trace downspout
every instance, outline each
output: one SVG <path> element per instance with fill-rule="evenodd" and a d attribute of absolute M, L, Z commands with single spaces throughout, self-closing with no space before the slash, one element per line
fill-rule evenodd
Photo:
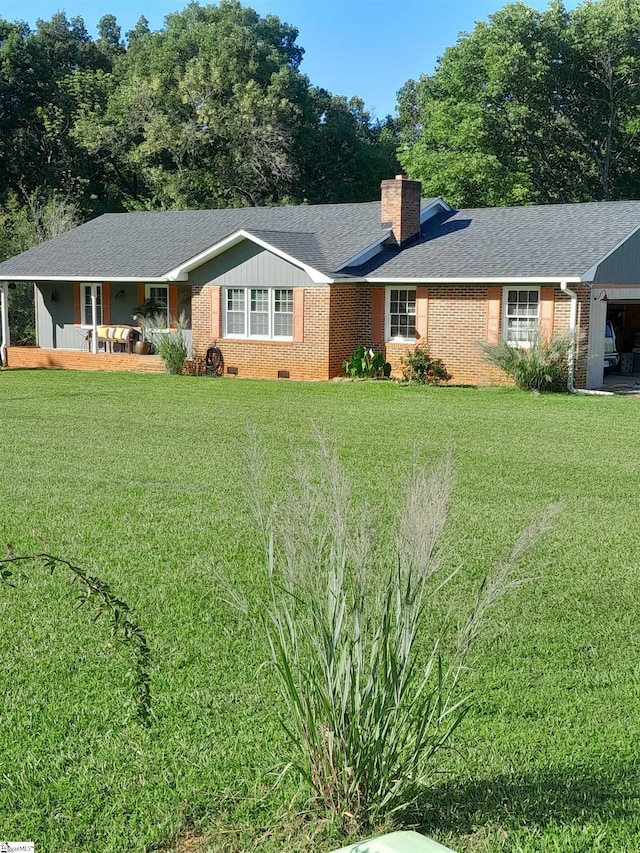
<path fill-rule="evenodd" d="M 576 389 L 574 385 L 575 363 L 575 353 L 577 337 L 577 319 L 578 297 L 576 293 L 569 288 L 566 280 L 560 281 L 560 287 L 563 292 L 570 297 L 571 301 L 570 310 L 570 322 L 569 327 L 571 339 L 568 364 L 568 381 L 567 385 L 569 393 L 580 395 L 613 396 L 612 392 L 601 391 L 597 390 Z"/>
<path fill-rule="evenodd" d="M 8 282 L 3 282 L 0 289 L 0 325 L 1 329 L 0 348 L 0 366 L 6 366 L 6 350 L 10 343 L 10 334 L 8 316 Z"/>

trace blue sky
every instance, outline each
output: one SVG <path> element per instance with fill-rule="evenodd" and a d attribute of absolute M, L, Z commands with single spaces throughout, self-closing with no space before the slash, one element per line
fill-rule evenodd
<path fill-rule="evenodd" d="M 476 21 L 485 19 L 504 5 L 506 0 L 256 0 L 245 3 L 264 15 L 272 13 L 299 29 L 298 43 L 306 50 L 301 69 L 315 85 L 322 86 L 336 94 L 362 97 L 367 108 L 380 118 L 395 111 L 396 93 L 406 81 L 432 72 L 438 58 L 447 47 L 455 43 L 460 32 L 472 30 Z M 7 20 L 26 20 L 33 28 L 38 18 L 49 19 L 56 11 L 65 11 L 68 17 L 82 16 L 92 36 L 101 15 L 115 14 L 124 34 L 144 13 L 153 29 L 160 29 L 166 14 L 183 9 L 188 0 L 29 0 L 1 0 L 0 15 Z M 528 5 L 541 10 L 547 7 L 547 0 L 529 0 Z M 576 1 L 568 0 L 567 8 L 575 7 Z"/>

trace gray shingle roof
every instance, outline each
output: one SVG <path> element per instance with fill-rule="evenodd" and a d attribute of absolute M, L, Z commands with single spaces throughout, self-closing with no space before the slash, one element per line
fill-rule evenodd
<path fill-rule="evenodd" d="M 582 276 L 598 261 L 640 225 L 640 201 L 610 202 L 459 210 L 437 216 L 423 224 L 421 239 L 400 252 L 385 250 L 360 268 L 348 270 L 354 274 L 379 278 L 477 278 Z"/>
<path fill-rule="evenodd" d="M 270 231 L 275 245 L 326 275 L 331 275 L 381 236 L 380 202 L 355 204 L 341 204 L 189 211 L 141 212 L 126 214 L 106 214 L 54 239 L 0 264 L 0 277 L 6 280 L 13 276 L 57 276 L 75 279 L 98 277 L 160 277 L 241 229 L 256 233 Z"/>
<path fill-rule="evenodd" d="M 640 225 L 640 200 L 603 203 L 461 210 L 440 214 L 424 223 L 421 238 L 401 251 L 385 250 L 360 267 L 346 269 L 345 264 L 381 238 L 380 203 L 316 205 L 309 206 L 106 214 L 63 235 L 0 264 L 0 281 L 14 277 L 45 278 L 159 278 L 242 229 L 327 276 L 387 278 L 479 278 L 580 276 Z M 423 208 L 435 200 L 425 199 Z"/>
<path fill-rule="evenodd" d="M 321 271 L 330 270 L 331 266 L 325 256 L 317 234 L 313 233 L 296 231 L 278 231 L 266 229 L 249 228 L 245 230 L 251 235 L 281 251 L 301 261 L 316 270 Z"/>

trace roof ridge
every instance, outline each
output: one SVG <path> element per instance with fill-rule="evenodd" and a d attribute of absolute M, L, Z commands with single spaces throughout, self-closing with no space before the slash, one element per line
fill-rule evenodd
<path fill-rule="evenodd" d="M 544 210 L 564 208 L 568 208 L 572 209 L 590 207 L 608 206 L 624 204 L 640 204 L 640 199 L 615 199 L 617 200 L 582 202 L 564 202 L 530 205 L 502 205 L 478 207 L 466 208 L 452 208 L 452 212 L 456 214 L 468 212 L 489 211 L 540 210 Z"/>

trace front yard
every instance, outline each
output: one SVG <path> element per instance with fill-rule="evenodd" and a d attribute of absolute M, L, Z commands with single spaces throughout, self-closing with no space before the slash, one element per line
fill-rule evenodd
<path fill-rule="evenodd" d="M 243 448 L 252 429 L 267 446 L 284 482 L 293 447 L 307 446 L 319 426 L 336 442 L 359 499 L 368 498 L 384 525 L 397 502 L 413 459 L 436 461 L 450 447 L 457 479 L 447 541 L 450 566 L 462 565 L 459 595 L 474 588 L 487 565 L 508 551 L 519 531 L 549 503 L 563 498 L 566 507 L 551 533 L 527 560 L 525 573 L 539 577 L 501 605 L 480 648 L 470 681 L 480 700 L 459 731 L 443 773 L 421 807 L 419 829 L 459 851 L 635 851 L 640 845 L 640 495 L 639 402 L 632 399 L 529 395 L 506 389 L 408 388 L 386 383 L 268 383 L 183 377 L 26 371 L 0 373 L 0 542 L 21 553 L 45 550 L 91 569 L 129 603 L 153 649 L 153 725 L 143 729 L 131 717 L 126 654 L 110 646 L 108 629 L 74 606 L 67 576 L 34 567 L 12 587 L 0 586 L 0 646 L 3 668 L 3 698 L 0 716 L 0 838 L 34 840 L 37 850 L 95 853 L 170 849 L 171 840 L 189 833 L 204 838 L 202 850 L 330 850 L 342 841 L 321 822 L 302 814 L 293 776 L 274 788 L 285 755 L 276 713 L 280 700 L 271 672 L 260 666 L 267 656 L 265 639 L 222 603 L 216 581 L 220 570 L 231 571 L 239 584 L 262 584 L 261 553 L 245 507 Z"/>

